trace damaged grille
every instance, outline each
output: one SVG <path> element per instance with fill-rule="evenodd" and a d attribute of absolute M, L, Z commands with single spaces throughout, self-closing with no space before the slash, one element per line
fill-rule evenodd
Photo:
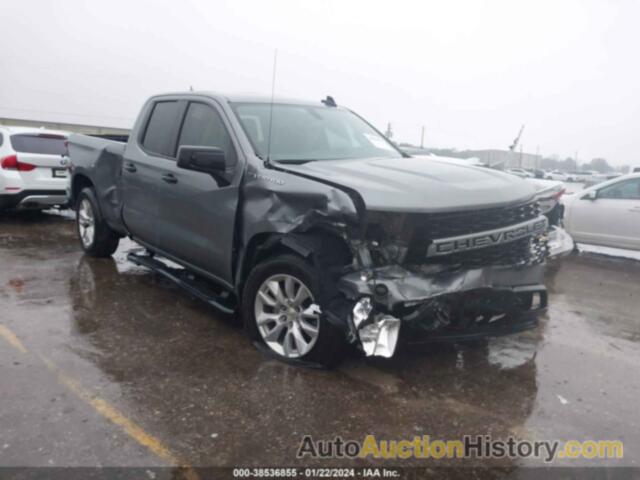
<path fill-rule="evenodd" d="M 494 265 L 520 265 L 538 263 L 544 260 L 546 253 L 546 242 L 539 238 L 527 237 L 511 242 L 463 252 L 457 252 L 434 259 L 426 260 L 427 249 L 432 240 L 479 233 L 521 223 L 537 218 L 540 214 L 540 206 L 536 201 L 523 204 L 507 207 L 470 211 L 439 214 L 426 214 L 413 219 L 414 224 L 405 263 L 412 264 L 434 263 L 475 267 Z"/>
<path fill-rule="evenodd" d="M 414 232 L 414 240 L 422 240 L 452 237 L 490 230 L 516 224 L 536 218 L 540 215 L 540 206 L 536 201 L 516 206 L 463 212 L 423 215 L 421 221 L 422 225 L 416 228 Z"/>
<path fill-rule="evenodd" d="M 432 263 L 451 265 L 463 265 L 467 268 L 484 267 L 482 266 L 531 265 L 543 262 L 546 256 L 547 250 L 547 244 L 545 239 L 527 237 L 512 242 L 469 251 L 454 253 L 431 260 Z"/>

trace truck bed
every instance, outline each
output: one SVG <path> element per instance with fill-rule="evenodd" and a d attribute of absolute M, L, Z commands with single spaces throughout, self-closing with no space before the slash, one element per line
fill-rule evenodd
<path fill-rule="evenodd" d="M 74 134 L 69 137 L 69 154 L 74 171 L 74 178 L 87 178 L 93 186 L 99 202 L 102 214 L 111 227 L 120 232 L 125 232 L 120 216 L 122 204 L 122 192 L 120 187 L 122 171 L 122 164 L 126 147 L 126 143 L 78 134 Z M 74 205 L 79 191 L 76 185 L 72 185 L 72 201 Z"/>

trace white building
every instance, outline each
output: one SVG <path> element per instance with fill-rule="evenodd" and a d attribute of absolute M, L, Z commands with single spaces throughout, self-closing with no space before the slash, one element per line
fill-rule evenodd
<path fill-rule="evenodd" d="M 14 118 L 5 116 L 0 116 L 0 125 L 11 126 L 33 127 L 38 128 L 42 127 L 48 129 L 68 131 L 76 133 L 101 136 L 117 139 L 129 136 L 130 130 L 121 128 L 117 128 L 93 125 L 46 121 L 37 119 Z"/>

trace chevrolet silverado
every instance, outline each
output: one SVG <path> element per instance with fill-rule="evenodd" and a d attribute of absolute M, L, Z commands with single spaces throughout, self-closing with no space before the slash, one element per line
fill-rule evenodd
<path fill-rule="evenodd" d="M 219 95 L 202 91 L 153 96 L 145 103 L 126 143 L 78 135 L 70 136 L 70 199 L 75 208 L 80 245 L 89 256 L 111 256 L 122 237 L 129 236 L 143 248 L 128 255 L 131 261 L 159 272 L 222 311 L 239 313 L 249 335 L 262 350 L 285 361 L 324 365 L 336 364 L 349 343 L 369 355 L 392 356 L 399 341 L 424 342 L 511 333 L 535 326 L 537 314 L 545 309 L 548 297 L 542 281 L 547 254 L 547 218 L 542 215 L 533 184 L 512 175 L 490 169 L 416 157 L 404 153 L 356 113 L 335 103 L 331 96 L 320 102 L 311 102 Z"/>

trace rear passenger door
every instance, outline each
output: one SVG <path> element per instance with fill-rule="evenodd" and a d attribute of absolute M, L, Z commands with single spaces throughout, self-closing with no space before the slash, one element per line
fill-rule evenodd
<path fill-rule="evenodd" d="M 165 166 L 169 181 L 163 185 L 160 218 L 163 235 L 162 244 L 166 252 L 226 283 L 232 283 L 232 252 L 238 195 L 239 174 L 237 149 L 224 113 L 215 102 L 202 99 L 188 103 L 178 137 L 176 153 L 181 145 L 221 148 L 225 152 L 226 172 L 217 175 L 178 168 L 176 161 Z"/>
<path fill-rule="evenodd" d="M 183 112 L 186 107 L 186 102 L 178 99 L 163 99 L 146 104 L 146 114 L 139 129 L 140 136 L 130 140 L 123 159 L 122 179 L 124 200 L 123 219 L 129 231 L 135 239 L 149 246 L 161 249 L 164 241 L 160 220 L 162 191 L 168 186 L 162 179 L 169 167 L 175 163 L 175 153 L 178 133 Z"/>

